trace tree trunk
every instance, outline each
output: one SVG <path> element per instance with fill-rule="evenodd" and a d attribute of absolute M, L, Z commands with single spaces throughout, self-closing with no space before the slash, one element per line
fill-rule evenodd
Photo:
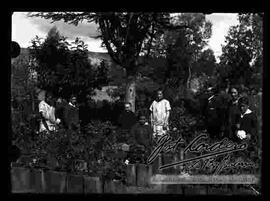
<path fill-rule="evenodd" d="M 188 68 L 188 72 L 187 85 L 187 90 L 190 89 L 190 85 L 191 75 L 191 67 L 189 64 Z"/>
<path fill-rule="evenodd" d="M 136 84 L 135 77 L 132 77 L 128 78 L 126 86 L 126 102 L 130 102 L 131 104 L 132 111 L 135 112 L 135 106 L 136 90 Z"/>

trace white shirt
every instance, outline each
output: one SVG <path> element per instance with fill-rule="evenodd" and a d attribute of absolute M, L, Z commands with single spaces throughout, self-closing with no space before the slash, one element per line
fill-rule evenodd
<path fill-rule="evenodd" d="M 74 105 L 70 102 L 69 101 L 69 105 L 73 107 L 77 107 Z"/>
<path fill-rule="evenodd" d="M 245 114 L 249 114 L 253 112 L 249 109 L 248 108 L 244 114 L 241 114 L 241 118 L 243 118 Z"/>
<path fill-rule="evenodd" d="M 56 120 L 55 117 L 55 108 L 52 106 L 48 105 L 50 104 L 47 104 L 44 100 L 39 103 L 39 112 L 42 112 L 43 117 L 46 119 L 46 122 L 50 131 L 56 130 L 55 129 Z M 41 120 L 40 127 L 40 132 L 47 130 L 45 126 Z"/>
<path fill-rule="evenodd" d="M 163 100 L 157 102 L 157 101 L 154 100 L 151 105 L 150 107 L 150 111 L 152 111 L 152 118 L 154 118 L 150 120 L 152 120 L 154 125 L 164 125 L 164 123 L 169 123 L 164 121 L 166 121 L 166 116 L 168 111 L 171 110 L 170 104 L 168 100 L 164 99 L 161 99 Z"/>

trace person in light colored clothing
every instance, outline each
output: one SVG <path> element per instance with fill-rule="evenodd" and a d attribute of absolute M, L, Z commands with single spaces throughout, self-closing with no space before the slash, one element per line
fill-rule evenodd
<path fill-rule="evenodd" d="M 163 92 L 162 90 L 158 90 L 157 93 L 157 99 L 153 101 L 150 107 L 151 114 L 150 119 L 151 117 L 151 124 L 153 131 L 153 133 L 154 137 L 158 137 L 164 135 L 169 128 L 168 126 L 168 122 L 171 108 L 169 101 L 163 98 Z"/>
<path fill-rule="evenodd" d="M 46 95 L 45 100 L 42 100 L 39 104 L 39 112 L 41 116 L 40 128 L 40 132 L 47 131 L 55 131 L 56 129 L 56 125 L 60 123 L 61 122 L 60 119 L 56 118 L 55 117 L 55 107 L 53 107 L 52 100 L 52 94 L 50 93 L 46 93 Z"/>

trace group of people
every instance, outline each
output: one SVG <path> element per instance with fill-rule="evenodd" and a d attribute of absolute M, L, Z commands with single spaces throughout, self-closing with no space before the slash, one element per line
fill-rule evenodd
<path fill-rule="evenodd" d="M 259 139 L 260 141 L 259 132 L 259 123 L 258 118 L 261 114 L 261 110 L 259 102 L 261 101 L 260 96 L 254 93 L 254 92 L 248 96 L 247 94 L 240 94 L 238 89 L 235 87 L 231 87 L 227 90 L 223 90 L 216 92 L 210 89 L 204 113 L 206 125 L 207 130 L 210 136 L 210 138 L 219 140 L 225 137 L 232 141 L 236 142 L 240 142 L 246 140 L 251 143 L 250 146 L 259 146 Z"/>
<path fill-rule="evenodd" d="M 141 145 L 148 149 L 152 147 L 154 138 L 158 138 L 165 134 L 169 128 L 169 119 L 171 107 L 169 101 L 163 97 L 163 90 L 158 90 L 156 95 L 156 99 L 152 103 L 149 109 L 149 112 L 139 112 L 137 118 L 135 113 L 131 111 L 131 104 L 127 102 L 125 105 L 125 110 L 120 115 L 118 119 L 119 126 L 123 129 L 127 130 L 130 134 L 130 141 L 132 141 L 139 145 Z M 147 117 L 150 116 L 150 119 Z"/>
<path fill-rule="evenodd" d="M 146 146 L 144 147 L 149 147 L 152 142 L 152 136 L 157 137 L 165 134 L 168 129 L 169 123 L 169 118 L 171 107 L 169 101 L 163 98 L 163 94 L 162 90 L 157 90 L 157 99 L 153 101 L 149 109 L 150 113 L 150 125 L 148 119 L 148 114 L 142 112 L 141 111 L 137 117 L 134 112 L 131 111 L 131 103 L 128 102 L 124 104 L 126 109 L 119 115 L 118 119 L 118 123 L 122 130 L 126 130 L 130 133 L 131 139 L 135 139 L 137 143 Z M 80 122 L 81 124 L 79 106 L 75 95 L 70 96 L 69 102 L 62 98 L 55 99 L 52 93 L 48 92 L 45 96 L 45 99 L 40 102 L 38 106 L 41 118 L 39 132 L 48 131 L 55 131 L 58 127 L 63 127 L 67 129 L 75 129 L 80 128 Z"/>
<path fill-rule="evenodd" d="M 226 137 L 233 141 L 240 142 L 243 140 L 248 140 L 253 146 L 258 146 L 258 128 L 259 124 L 257 116 L 261 114 L 252 103 L 252 97 L 242 96 L 239 93 L 237 88 L 231 87 L 229 90 L 220 92 L 209 89 L 205 98 L 206 102 L 203 111 L 205 118 L 205 127 L 207 130 L 211 139 L 221 139 Z M 119 114 L 117 121 L 120 128 L 127 131 L 129 134 L 129 139 L 127 143 L 140 145 L 150 152 L 156 140 L 153 139 L 158 139 L 169 131 L 169 121 L 171 109 L 171 105 L 169 101 L 163 97 L 163 90 L 157 90 L 155 99 L 150 106 L 148 112 L 139 112 L 138 115 L 131 111 L 131 103 L 127 102 L 124 104 L 125 108 L 123 112 Z M 40 121 L 39 132 L 47 132 L 54 131 L 61 127 L 75 130 L 81 127 L 80 111 L 76 96 L 71 95 L 68 101 L 60 97 L 55 97 L 52 93 L 48 92 L 45 96 L 45 99 L 39 102 L 38 107 L 38 111 L 40 115 Z M 89 118 L 92 116 L 89 113 Z"/>
<path fill-rule="evenodd" d="M 68 103 L 65 99 L 64 99 L 60 97 L 56 100 L 52 93 L 48 92 L 45 96 L 45 99 L 41 101 L 40 102 L 38 106 L 41 119 L 40 123 L 40 127 L 39 131 L 42 132 L 46 131 L 47 132 L 54 131 L 58 129 L 56 128 L 62 127 L 68 129 L 75 129 L 79 128 L 79 109 L 77 104 L 77 100 L 76 96 L 72 95 L 71 96 Z"/>
<path fill-rule="evenodd" d="M 218 139 L 226 137 L 234 141 L 245 139 L 257 140 L 258 130 L 258 121 L 257 117 L 258 113 L 250 102 L 250 97 L 244 96 L 240 96 L 237 88 L 232 87 L 228 90 L 217 93 L 210 88 L 206 97 L 206 102 L 204 112 L 206 128 L 209 134 L 211 139 Z M 121 128 L 128 131 L 132 139 L 136 140 L 137 143 L 148 147 L 152 143 L 153 138 L 157 138 L 165 134 L 169 129 L 169 119 L 171 108 L 170 102 L 163 97 L 163 90 L 157 90 L 155 99 L 150 106 L 148 113 L 140 112 L 137 117 L 134 112 L 131 111 L 131 103 L 128 102 L 124 104 L 125 108 L 118 118 L 118 123 Z M 39 103 L 39 111 L 41 115 L 40 131 L 54 131 L 57 127 L 62 126 L 68 129 L 75 129 L 80 127 L 79 106 L 78 107 L 76 96 L 71 96 L 68 103 L 64 98 L 55 99 L 51 93 L 47 93 L 45 99 Z"/>

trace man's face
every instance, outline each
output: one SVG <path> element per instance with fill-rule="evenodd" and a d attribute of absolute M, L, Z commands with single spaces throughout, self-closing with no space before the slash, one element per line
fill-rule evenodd
<path fill-rule="evenodd" d="M 31 98 L 29 94 L 26 95 L 26 100 L 31 100 Z"/>
<path fill-rule="evenodd" d="M 146 121 L 146 117 L 145 116 L 141 116 L 139 120 L 139 123 L 142 125 L 144 125 Z"/>
<path fill-rule="evenodd" d="M 213 88 L 211 87 L 210 86 L 207 90 L 207 94 L 210 96 L 213 95 Z"/>
<path fill-rule="evenodd" d="M 131 111 L 131 105 L 129 104 L 125 104 L 125 110 L 127 111 Z"/>
<path fill-rule="evenodd" d="M 231 91 L 231 95 L 234 100 L 236 100 L 238 95 L 238 94 L 237 90 L 233 88 Z"/>
<path fill-rule="evenodd" d="M 248 105 L 244 104 L 240 104 L 242 105 L 239 105 L 240 110 L 242 114 L 244 114 L 248 108 Z"/>
<path fill-rule="evenodd" d="M 163 95 L 162 91 L 158 91 L 157 94 L 158 101 L 159 99 L 160 101 L 163 97 Z"/>
<path fill-rule="evenodd" d="M 256 95 L 257 93 L 255 89 L 253 89 L 251 93 L 252 95 Z"/>
<path fill-rule="evenodd" d="M 76 97 L 72 97 L 71 99 L 71 103 L 75 105 L 77 102 L 77 101 Z"/>

